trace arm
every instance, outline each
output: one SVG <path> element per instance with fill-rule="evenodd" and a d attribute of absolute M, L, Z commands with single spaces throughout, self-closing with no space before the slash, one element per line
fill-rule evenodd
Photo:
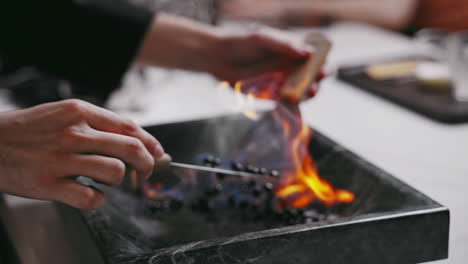
<path fill-rule="evenodd" d="M 19 1 L 3 1 L 0 5 L 0 49 L 14 59 L 20 63 L 33 65 L 84 86 L 96 87 L 100 89 L 108 89 L 113 88 L 119 83 L 121 76 L 134 58 L 153 15 L 149 12 L 131 5 L 121 0 L 69 0 Z"/>
<path fill-rule="evenodd" d="M 90 209 L 100 206 L 104 201 L 104 193 L 92 187 L 81 184 L 74 180 L 77 175 L 87 176 L 98 182 L 113 186 L 120 184 L 124 176 L 125 170 L 125 163 L 136 169 L 141 177 L 148 177 L 153 171 L 154 161 L 162 157 L 164 151 L 157 140 L 130 120 L 124 119 L 109 111 L 78 100 L 68 100 L 59 102 L 45 104 L 23 110 L 0 113 L 0 192 L 36 199 L 61 201 L 77 208 Z"/>
<path fill-rule="evenodd" d="M 223 80 L 233 82 L 280 69 L 287 69 L 304 60 L 310 55 L 307 51 L 297 49 L 285 40 L 279 31 L 268 30 L 239 35 L 228 34 L 220 31 L 214 27 L 178 17 L 163 14 L 159 14 L 153 21 L 138 53 L 136 61 L 141 64 L 197 71 L 208 72 Z"/>
<path fill-rule="evenodd" d="M 199 71 L 207 71 L 222 79 L 236 80 L 255 75 L 280 67 L 290 67 L 292 63 L 307 56 L 290 46 L 283 40 L 279 40 L 264 34 L 249 34 L 241 36 L 222 35 L 213 27 L 177 17 L 162 14 L 155 17 L 146 10 L 137 8 L 119 0 L 50 0 L 48 1 L 4 1 L 0 9 L 0 29 L 2 36 L 0 47 L 4 52 L 22 62 L 40 66 L 43 69 L 85 86 L 107 89 L 113 88 L 118 84 L 123 73 L 134 59 L 143 64 Z"/>
<path fill-rule="evenodd" d="M 307 13 L 313 16 L 323 16 L 338 20 L 355 21 L 372 24 L 386 28 L 395 30 L 402 29 L 410 23 L 413 17 L 417 4 L 418 0 L 396 0 L 390 1 L 368 0 L 332 0 L 334 1 L 321 0 L 315 1 L 301 0 L 291 1 L 292 7 L 291 15 L 300 10 L 304 10 L 304 13 Z"/>
<path fill-rule="evenodd" d="M 398 0 L 390 1 L 368 0 L 259 0 L 254 3 L 248 0 L 230 0 L 222 7 L 222 11 L 228 15 L 238 18 L 245 19 L 258 19 L 272 22 L 287 23 L 290 21 L 299 21 L 307 23 L 311 22 L 318 23 L 321 18 L 328 18 L 334 20 L 357 21 L 376 25 L 391 29 L 401 29 L 410 23 L 417 6 L 418 0 Z"/>

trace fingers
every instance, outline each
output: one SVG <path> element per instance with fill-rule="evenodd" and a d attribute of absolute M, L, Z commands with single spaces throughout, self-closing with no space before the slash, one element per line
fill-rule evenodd
<path fill-rule="evenodd" d="M 122 181 L 124 177 L 125 173 L 125 164 L 121 160 L 114 158 L 97 155 L 90 155 L 74 154 L 65 162 L 64 166 L 65 168 L 64 175 L 68 176 L 75 175 L 80 175 L 89 177 L 98 182 L 108 185 L 112 186 L 119 185 Z"/>
<path fill-rule="evenodd" d="M 259 75 L 275 71 L 282 67 L 285 63 L 283 61 L 279 61 L 275 58 L 266 58 L 268 59 L 261 60 L 254 63 L 252 63 L 247 67 L 246 67 L 239 69 L 238 74 L 239 79 L 241 80 L 245 79 L 250 78 L 253 76 L 259 76 Z"/>
<path fill-rule="evenodd" d="M 278 31 L 270 29 L 264 29 L 250 36 L 251 40 L 255 42 L 263 47 L 268 50 L 272 51 L 276 53 L 283 54 L 289 57 L 294 60 L 295 59 L 307 58 L 310 55 L 310 51 L 305 50 L 301 50 L 293 46 L 292 44 L 285 40 L 287 38 L 279 36 L 283 34 Z"/>
<path fill-rule="evenodd" d="M 129 136 L 139 139 L 144 145 L 150 154 L 156 159 L 160 157 L 164 154 L 164 150 L 158 141 L 151 135 L 131 120 L 125 119 L 110 111 L 93 105 L 92 104 L 81 102 L 84 104 L 86 120 L 91 127 L 97 130 Z"/>
<path fill-rule="evenodd" d="M 75 181 L 71 179 L 63 179 L 56 187 L 55 193 L 57 197 L 56 200 L 74 207 L 81 209 L 95 209 L 101 206 L 105 201 L 105 196 L 103 192 L 91 186 L 86 186 Z"/>
<path fill-rule="evenodd" d="M 317 82 L 313 83 L 312 83 L 309 88 L 308 87 L 307 93 L 306 95 L 307 99 L 315 97 L 315 96 L 318 92 L 319 88 L 319 86 Z"/>
<path fill-rule="evenodd" d="M 136 138 L 128 136 L 95 130 L 91 130 L 84 136 L 74 142 L 72 141 L 68 147 L 72 151 L 76 153 L 89 153 L 98 154 L 110 157 L 114 157 L 125 162 L 130 164 L 135 169 L 136 169 L 140 176 L 147 177 L 151 174 L 154 167 L 154 162 L 155 158 L 151 155 L 140 140 Z"/>

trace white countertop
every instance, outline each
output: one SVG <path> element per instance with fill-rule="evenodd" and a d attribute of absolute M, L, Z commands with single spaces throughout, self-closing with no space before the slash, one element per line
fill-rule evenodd
<path fill-rule="evenodd" d="M 331 77 L 322 83 L 320 92 L 316 98 L 300 105 L 307 123 L 384 170 L 394 175 L 449 208 L 451 212 L 450 245 L 450 258 L 439 263 L 465 263 L 468 258 L 468 229 L 465 225 L 468 221 L 468 191 L 468 125 L 446 125 L 438 123 L 353 87 Z M 169 71 L 163 72 L 150 70 L 147 81 L 140 88 L 129 85 L 122 92 L 115 94 L 109 106 L 119 112 L 134 119 L 143 125 L 208 117 L 239 111 L 235 95 L 227 89 L 219 86 L 217 81 L 205 74 L 188 74 L 177 71 Z M 36 201 L 5 195 L 5 205 L 0 212 L 7 225 L 23 263 L 75 263 L 73 256 L 77 252 L 71 252 L 63 235 L 64 230 L 50 202 Z M 358 24 L 338 24 L 324 31 L 334 43 L 328 62 L 328 68 L 332 69 L 343 63 L 360 62 L 379 57 L 408 54 L 418 50 L 412 41 L 400 35 L 372 27 Z M 272 106 L 267 102 L 254 102 L 249 106 L 263 108 Z M 141 111 L 129 111 L 129 108 L 137 108 L 141 106 Z M 304 34 L 303 29 L 295 34 Z M 129 80 L 130 84 L 139 80 Z"/>

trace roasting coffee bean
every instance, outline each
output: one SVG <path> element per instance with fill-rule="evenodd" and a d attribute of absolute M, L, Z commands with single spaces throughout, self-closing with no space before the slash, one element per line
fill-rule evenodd
<path fill-rule="evenodd" d="M 309 224 L 318 222 L 315 220 L 317 219 L 310 218 L 305 218 L 304 223 Z"/>
<path fill-rule="evenodd" d="M 169 207 L 172 211 L 179 211 L 183 206 L 183 202 L 179 200 L 171 200 Z"/>
<path fill-rule="evenodd" d="M 148 209 L 149 208 L 151 212 L 163 211 L 169 208 L 170 206 L 170 201 L 168 200 L 149 200 L 145 202 Z"/>
<path fill-rule="evenodd" d="M 205 165 L 212 165 L 215 159 L 215 157 L 211 155 L 207 155 L 209 156 L 204 157 L 203 161 Z"/>
<path fill-rule="evenodd" d="M 249 180 L 247 184 L 248 187 L 251 188 L 255 187 L 256 185 L 256 181 L 252 179 L 253 180 Z"/>
<path fill-rule="evenodd" d="M 275 177 L 279 177 L 279 172 L 276 170 L 271 170 L 270 172 L 270 176 Z"/>
<path fill-rule="evenodd" d="M 221 159 L 212 155 L 208 155 L 203 159 L 203 163 L 207 166 L 216 167 L 220 165 L 221 163 Z"/>
<path fill-rule="evenodd" d="M 324 219 L 324 215 L 323 215 L 319 213 L 315 210 L 307 210 L 305 211 L 304 211 L 303 215 L 305 218 L 305 222 L 308 223 L 313 223 L 318 222 Z"/>
<path fill-rule="evenodd" d="M 219 194 L 223 188 L 224 187 L 220 184 L 216 184 L 216 185 L 211 188 L 210 188 L 206 190 L 205 191 L 205 195 L 209 197 L 215 196 Z"/>
<path fill-rule="evenodd" d="M 216 167 L 220 165 L 221 163 L 221 159 L 216 157 L 216 159 L 215 157 L 211 165 L 214 167 Z"/>
<path fill-rule="evenodd" d="M 216 173 L 216 178 L 217 176 L 218 180 L 224 180 L 226 177 L 226 175 L 222 173 Z"/>
<path fill-rule="evenodd" d="M 239 171 L 243 171 L 245 167 L 242 163 L 233 161 L 231 164 L 231 168 L 234 170 Z"/>
<path fill-rule="evenodd" d="M 262 194 L 262 190 L 260 188 L 256 187 L 252 190 L 252 194 L 254 197 L 258 197 Z"/>
<path fill-rule="evenodd" d="M 260 169 L 252 165 L 248 165 L 246 168 L 246 171 L 251 173 L 258 174 L 260 170 Z"/>
<path fill-rule="evenodd" d="M 270 193 L 272 192 L 274 188 L 273 184 L 268 182 L 269 183 L 265 183 L 263 186 L 264 190 Z"/>

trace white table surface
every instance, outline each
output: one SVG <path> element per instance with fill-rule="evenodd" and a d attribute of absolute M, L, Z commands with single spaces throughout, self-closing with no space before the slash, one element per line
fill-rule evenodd
<path fill-rule="evenodd" d="M 468 221 L 468 125 L 448 125 L 440 124 L 374 96 L 354 88 L 331 77 L 322 83 L 320 93 L 316 98 L 300 105 L 307 123 L 384 170 L 403 180 L 450 209 L 451 213 L 450 242 L 450 258 L 439 263 L 466 263 L 468 258 L 468 229 L 465 225 Z M 205 74 L 189 74 L 176 71 L 162 71 L 149 70 L 148 80 L 142 85 L 133 85 L 139 80 L 129 80 L 126 88 L 115 94 L 108 106 L 121 114 L 132 118 L 143 125 L 208 117 L 239 111 L 235 95 L 227 89 L 219 86 L 217 81 Z M 5 222 L 23 263 L 78 263 L 73 256 L 80 253 L 71 250 L 64 236 L 65 230 L 50 202 L 37 201 L 5 195 L 4 204 L 0 206 L 0 214 Z M 361 24 L 338 24 L 324 31 L 335 44 L 328 59 L 328 69 L 334 69 L 339 64 L 365 61 L 371 58 L 387 57 L 393 55 L 410 54 L 418 49 L 411 40 L 397 34 Z M 269 102 L 253 102 L 246 107 L 260 108 L 271 107 Z M 1 109 L 11 108 L 6 100 Z M 301 35 L 305 31 L 299 30 L 295 35 Z M 143 108 L 132 112 L 129 108 Z"/>

